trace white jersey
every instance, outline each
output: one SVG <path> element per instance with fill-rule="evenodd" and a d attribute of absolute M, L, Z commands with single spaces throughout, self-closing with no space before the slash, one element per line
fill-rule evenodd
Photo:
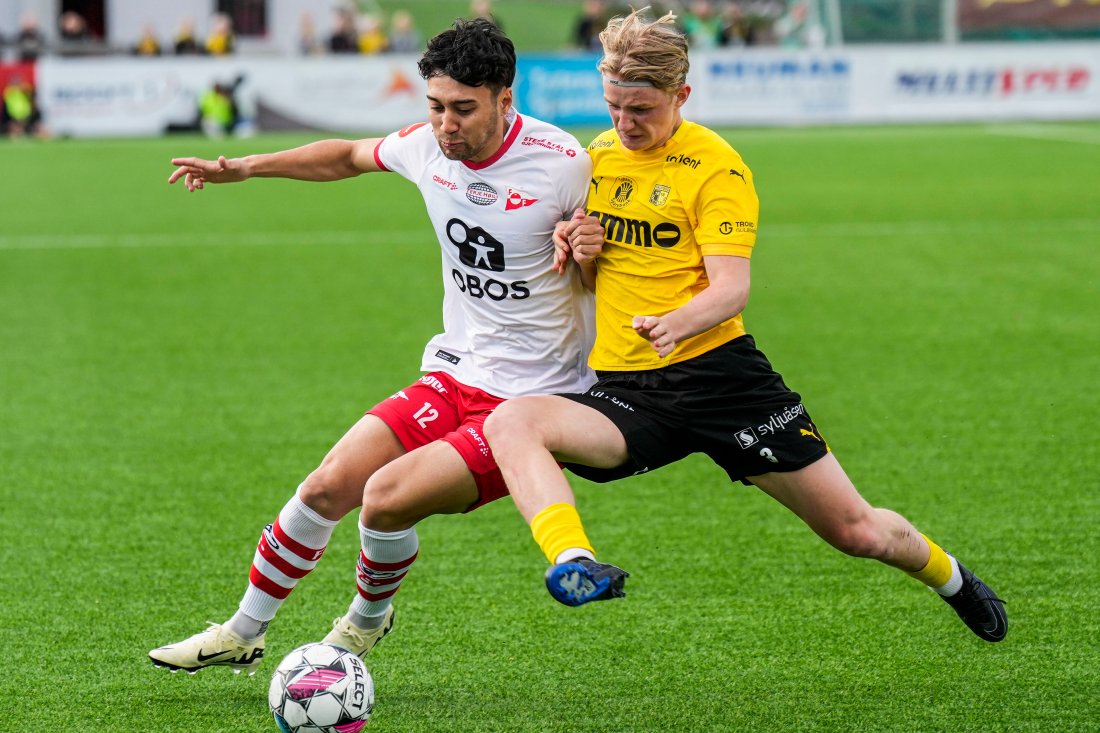
<path fill-rule="evenodd" d="M 442 154 L 429 124 L 422 123 L 388 135 L 376 148 L 375 159 L 381 168 L 398 173 L 418 185 L 442 250 L 443 285 L 443 332 L 430 339 L 421 361 L 423 371 L 443 371 L 463 383 L 503 398 L 540 393 L 585 391 L 595 380 L 586 362 L 594 340 L 593 296 L 581 285 L 578 268 L 572 265 L 564 277 L 554 271 L 552 234 L 557 221 L 570 218 L 576 208 L 585 206 L 592 166 L 585 148 L 572 136 L 555 127 L 511 110 L 508 115 L 509 126 L 501 149 L 491 158 L 479 163 L 449 160 Z"/>

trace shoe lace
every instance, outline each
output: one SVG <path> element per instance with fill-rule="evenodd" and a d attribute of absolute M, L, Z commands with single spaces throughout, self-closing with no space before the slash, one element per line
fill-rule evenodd
<path fill-rule="evenodd" d="M 988 602 L 997 602 L 1003 605 L 1007 605 L 1005 601 L 997 597 L 991 592 L 987 595 L 983 595 L 979 594 L 979 587 L 977 583 L 972 582 L 965 583 L 958 593 L 966 603 L 970 605 L 981 604 Z"/>
<path fill-rule="evenodd" d="M 367 643 L 365 637 L 349 622 L 345 620 L 339 624 L 339 631 L 349 637 L 356 646 L 363 646 Z"/>

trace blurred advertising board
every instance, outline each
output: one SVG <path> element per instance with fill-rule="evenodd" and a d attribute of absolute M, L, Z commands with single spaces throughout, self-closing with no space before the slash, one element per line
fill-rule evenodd
<path fill-rule="evenodd" d="M 816 50 L 749 49 L 693 53 L 689 81 L 694 90 L 684 110 L 686 117 L 709 125 L 784 125 L 1032 119 L 1100 119 L 1100 44 L 1087 42 L 864 46 Z M 154 136 L 195 123 L 199 96 L 216 83 L 236 83 L 238 105 L 254 129 L 336 131 L 359 134 L 386 133 L 427 118 L 426 83 L 419 77 L 414 56 L 382 56 L 365 58 L 263 59 L 252 58 L 42 59 L 37 65 L 38 98 L 49 127 L 55 134 L 75 136 Z M 515 88 L 516 106 L 524 113 L 564 126 L 607 126 L 609 121 L 594 55 L 563 54 L 520 58 Z"/>
<path fill-rule="evenodd" d="M 694 54 L 688 79 L 694 88 L 684 115 L 705 124 L 793 124 L 851 121 L 857 97 L 855 83 L 857 72 L 853 56 L 847 51 L 796 52 L 771 49 L 747 52 Z"/>
<path fill-rule="evenodd" d="M 954 47 L 948 54 L 932 54 L 917 48 L 894 51 L 872 63 L 859 64 L 862 72 L 853 116 L 859 120 L 906 121 L 941 121 L 1100 118 L 1100 43 L 1073 44 L 977 44 Z"/>
<path fill-rule="evenodd" d="M 196 58 L 110 59 L 42 59 L 38 65 L 38 95 L 50 129 L 58 135 L 87 136 L 155 135 L 195 123 L 199 97 L 216 83 L 236 85 L 236 96 L 243 115 L 259 128 L 276 130 L 391 131 L 426 118 L 425 85 L 417 72 L 416 57 L 394 55 L 376 59 L 345 58 L 303 59 Z"/>
<path fill-rule="evenodd" d="M 601 78 L 596 69 L 600 56 L 593 54 L 521 56 L 517 59 L 517 75 L 514 89 L 517 109 L 540 119 L 567 126 L 605 125 L 609 118 L 603 95 Z"/>
<path fill-rule="evenodd" d="M 801 51 L 760 50 L 751 52 L 695 54 L 689 79 L 694 88 L 686 114 L 700 123 L 718 125 L 855 123 L 1100 118 L 1100 44 L 1084 42 L 1030 44 L 978 44 L 953 46 L 899 45 Z"/>

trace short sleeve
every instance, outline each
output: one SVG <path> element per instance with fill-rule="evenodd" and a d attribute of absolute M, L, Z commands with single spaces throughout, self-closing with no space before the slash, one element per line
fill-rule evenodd
<path fill-rule="evenodd" d="M 422 170 L 427 162 L 425 150 L 431 151 L 433 147 L 424 145 L 424 135 L 431 137 L 431 127 L 424 121 L 409 126 L 386 136 L 375 149 L 375 160 L 383 169 L 397 173 L 407 179 L 416 181 L 417 172 Z M 433 137 L 430 144 L 435 145 Z"/>
<path fill-rule="evenodd" d="M 712 174 L 702 186 L 696 204 L 698 215 L 698 224 L 695 231 L 695 237 L 704 256 L 729 255 L 750 258 L 755 243 L 759 213 L 759 201 L 753 182 L 752 173 L 735 152 L 723 167 Z"/>

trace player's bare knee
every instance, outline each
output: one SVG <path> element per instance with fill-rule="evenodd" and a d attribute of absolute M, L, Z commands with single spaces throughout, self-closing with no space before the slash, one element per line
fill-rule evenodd
<path fill-rule="evenodd" d="M 381 532 L 399 531 L 407 528 L 408 519 L 400 501 L 401 489 L 399 478 L 395 472 L 383 469 L 372 476 L 367 482 L 362 495 L 360 520 L 364 527 Z"/>
<path fill-rule="evenodd" d="M 535 403 L 527 398 L 516 398 L 505 402 L 494 409 L 487 419 L 483 427 L 486 438 L 495 454 L 509 451 L 517 443 L 531 438 L 537 426 L 533 418 Z"/>
<path fill-rule="evenodd" d="M 332 463 L 324 463 L 308 475 L 299 490 L 299 497 L 306 506 L 328 519 L 340 519 L 361 504 L 361 487 L 352 487 Z"/>
<path fill-rule="evenodd" d="M 880 559 L 885 556 L 888 550 L 888 543 L 883 539 L 882 534 L 872 522 L 865 520 L 858 520 L 838 523 L 822 533 L 823 538 L 839 551 L 854 557 Z"/>

